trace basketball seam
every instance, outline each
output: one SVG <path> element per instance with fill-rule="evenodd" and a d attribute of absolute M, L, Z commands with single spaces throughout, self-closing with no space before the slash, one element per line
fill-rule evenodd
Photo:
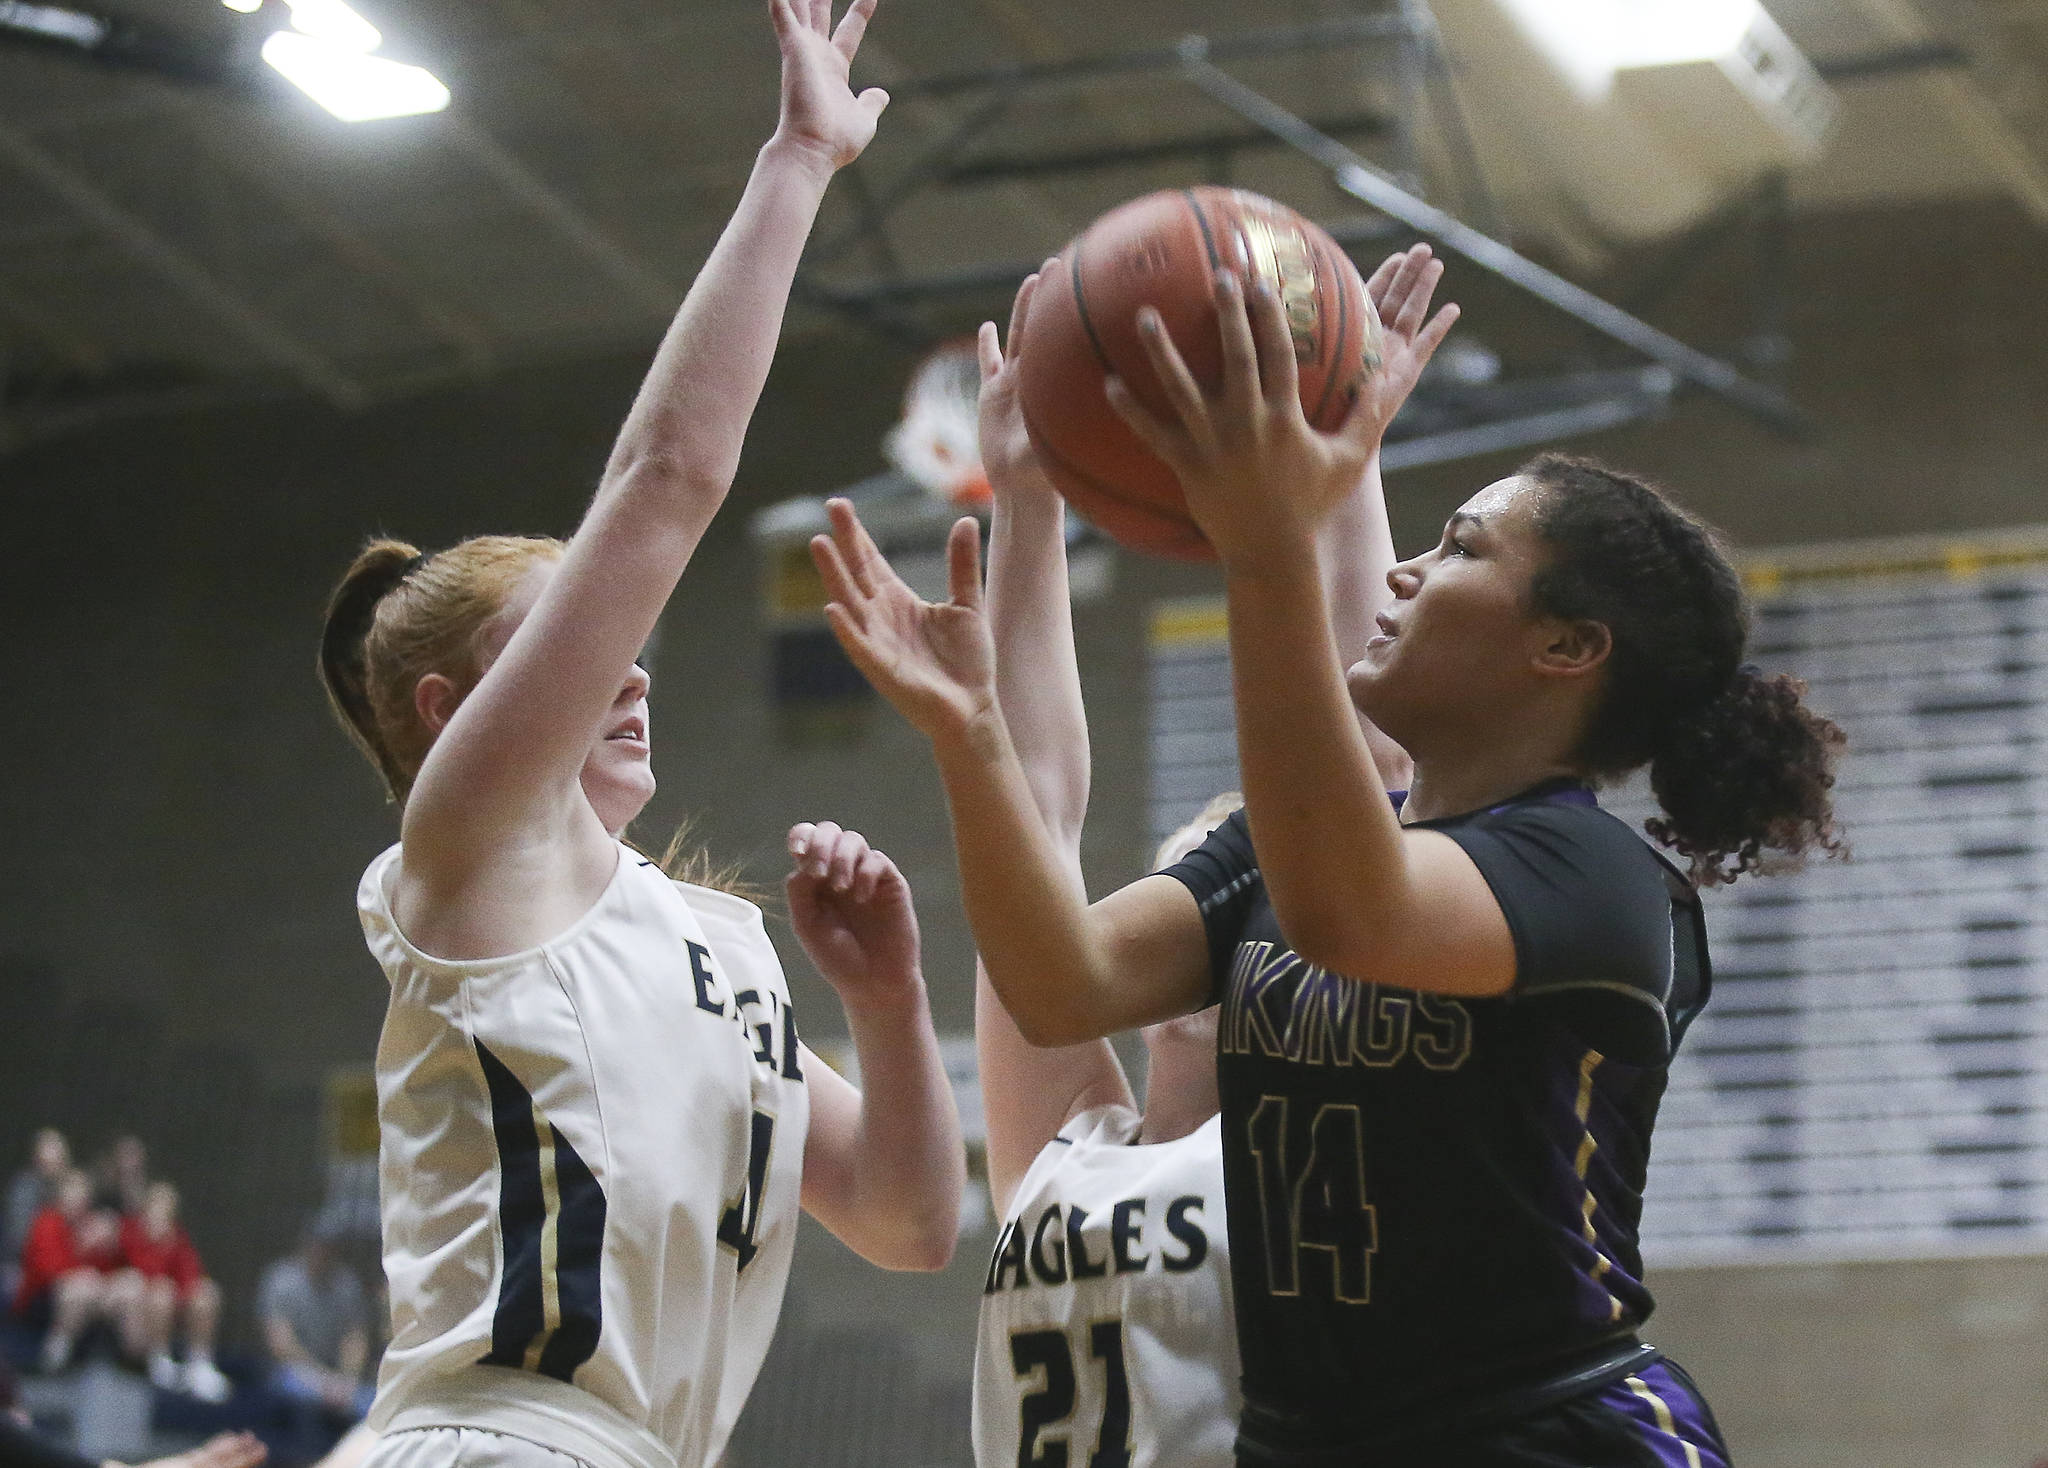
<path fill-rule="evenodd" d="M 1135 501 L 1117 492 L 1105 482 L 1080 467 L 1046 443 L 1040 435 L 1032 433 L 1033 450 L 1114 504 L 1177 529 L 1173 512 L 1155 508 L 1141 501 Z M 1191 520 L 1185 520 L 1192 537 L 1186 544 L 1207 548 L 1206 539 Z"/>
<path fill-rule="evenodd" d="M 1335 282 L 1339 308 L 1335 346 L 1335 350 L 1341 350 L 1347 338 L 1349 293 L 1341 283 L 1342 270 L 1340 261 L 1332 271 Z M 1333 360 L 1327 369 L 1324 389 L 1311 421 L 1319 423 L 1338 380 L 1338 364 Z"/>
<path fill-rule="evenodd" d="M 1078 315 L 1089 342 L 1105 375 L 1118 375 L 1093 325 L 1083 286 L 1082 252 L 1084 237 L 1075 239 L 1072 260 L 1069 267 Z"/>

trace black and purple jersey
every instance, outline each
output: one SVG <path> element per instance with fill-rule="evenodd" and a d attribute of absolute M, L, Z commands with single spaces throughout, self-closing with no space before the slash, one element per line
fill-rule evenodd
<path fill-rule="evenodd" d="M 1416 825 L 1455 839 L 1487 880 L 1513 933 L 1518 975 L 1507 996 L 1466 1000 L 1353 980 L 1301 960 L 1278 929 L 1241 810 L 1171 871 L 1198 899 L 1210 942 L 1216 1001 L 1226 1189 L 1246 1405 L 1238 1452 L 1246 1464 L 1304 1464 L 1459 1424 L 1512 1416 L 1618 1381 L 1656 1358 L 1633 1334 L 1652 1309 L 1636 1243 L 1651 1131 L 1674 1047 L 1708 995 L 1709 969 L 1700 907 L 1689 883 L 1580 784 L 1555 781 L 1489 810 Z"/>

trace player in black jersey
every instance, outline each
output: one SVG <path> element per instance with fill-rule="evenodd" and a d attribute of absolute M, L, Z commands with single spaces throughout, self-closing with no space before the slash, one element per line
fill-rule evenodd
<path fill-rule="evenodd" d="M 1139 322 L 1174 406 L 1173 422 L 1150 417 L 1113 383 L 1124 416 L 1172 464 L 1225 571 L 1245 809 L 1182 864 L 1084 907 L 1060 878 L 994 701 L 971 526 L 955 528 L 950 602 L 923 604 L 892 573 L 842 502 L 819 552 L 837 632 L 871 679 L 932 739 L 951 805 L 969 915 L 990 976 L 1026 1035 L 1066 1044 L 1221 1001 L 1218 1065 L 1244 1395 L 1239 1461 L 1287 1468 L 1726 1465 L 1726 1447 L 1691 1382 L 1634 1334 L 1651 1309 L 1635 1241 L 1652 1127 L 1672 1052 L 1708 994 L 1710 970 L 1695 886 L 1835 847 L 1829 793 L 1841 732 L 1803 707 L 1798 684 L 1742 666 L 1747 623 L 1739 583 L 1708 531 L 1644 484 L 1580 461 L 1547 456 L 1468 500 L 1431 551 L 1393 568 L 1379 636 L 1346 675 L 1333 649 L 1312 547 L 1320 521 L 1350 488 L 1447 323 L 1404 311 L 1388 322 L 1388 355 L 1338 434 L 1316 433 L 1301 418 L 1288 328 L 1274 298 L 1218 279 L 1225 369 L 1218 393 L 1197 386 L 1154 316 Z M 1593 785 L 1647 764 L 1663 813 L 1648 829 L 1687 863 L 1682 871 L 1597 806 Z M 1358 714 L 1406 748 L 1414 774 L 1398 818 L 1384 793 Z"/>

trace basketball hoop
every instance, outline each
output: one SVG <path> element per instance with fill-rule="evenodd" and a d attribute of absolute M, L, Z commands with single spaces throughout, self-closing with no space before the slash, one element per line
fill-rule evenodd
<path fill-rule="evenodd" d="M 884 436 L 884 453 L 894 466 L 936 498 L 963 508 L 989 505 L 993 494 L 981 462 L 978 440 L 979 365 L 975 338 L 962 336 L 933 348 L 913 371 L 905 392 L 902 419 Z"/>

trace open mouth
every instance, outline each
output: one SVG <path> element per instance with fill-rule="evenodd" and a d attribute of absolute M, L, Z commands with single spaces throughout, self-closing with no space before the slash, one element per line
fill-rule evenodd
<path fill-rule="evenodd" d="M 624 742 L 644 746 L 647 742 L 647 734 L 645 722 L 636 717 L 623 723 L 605 736 L 605 742 Z"/>

